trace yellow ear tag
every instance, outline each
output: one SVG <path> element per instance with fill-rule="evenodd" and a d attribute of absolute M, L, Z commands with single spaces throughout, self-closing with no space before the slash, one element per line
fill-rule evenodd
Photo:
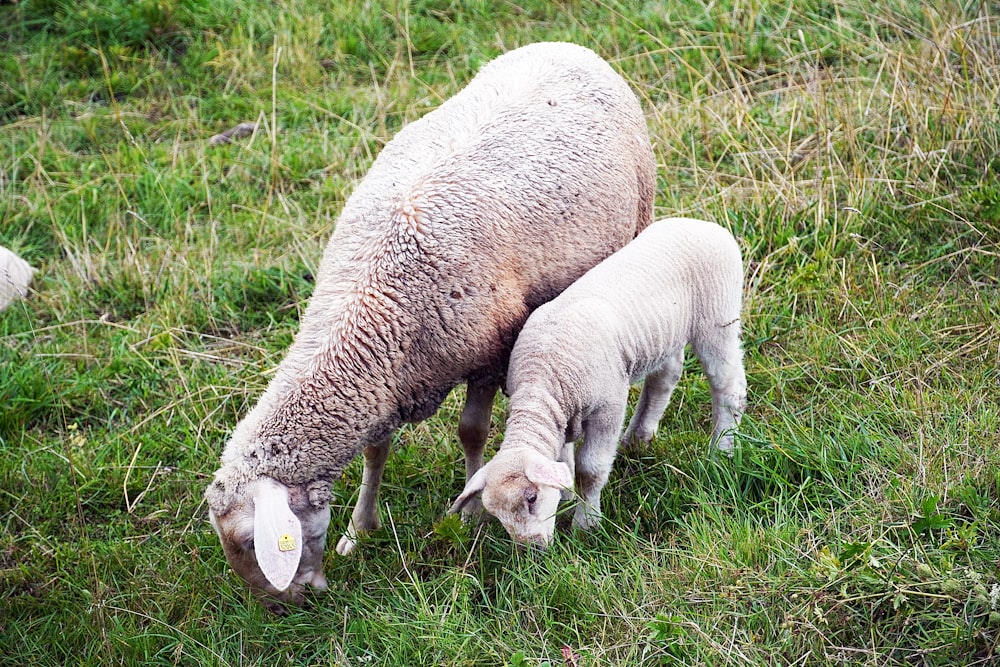
<path fill-rule="evenodd" d="M 282 534 L 278 540 L 278 549 L 282 552 L 293 551 L 296 547 L 296 543 L 294 537 L 289 534 Z"/>

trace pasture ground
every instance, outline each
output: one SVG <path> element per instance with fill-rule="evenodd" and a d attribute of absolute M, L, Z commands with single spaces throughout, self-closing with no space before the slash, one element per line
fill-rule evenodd
<path fill-rule="evenodd" d="M 39 267 L 32 295 L 0 316 L 0 663 L 12 665 L 512 665 L 995 665 L 1000 637 L 1000 112 L 1000 8 L 977 1 L 743 0 L 650 2 L 510 0 L 264 1 L 258 0 L 24 0 L 0 5 L 0 242 Z M 739 236 L 748 269 L 744 328 L 750 403 L 733 460 L 710 457 L 708 387 L 692 362 L 648 452 L 620 459 L 606 493 L 606 521 L 594 535 L 563 534 L 545 555 L 519 553 L 496 522 L 471 531 L 444 513 L 464 482 L 456 429 L 461 390 L 429 421 L 400 430 L 382 498 L 383 530 L 365 540 L 357 558 L 326 557 L 331 590 L 285 618 L 269 617 L 228 569 L 201 498 L 229 431 L 260 394 L 295 333 L 319 258 L 343 202 L 387 139 L 458 90 L 485 61 L 510 48 L 541 40 L 570 40 L 594 48 L 629 80 L 644 104 L 659 166 L 657 216 L 686 215 L 718 220 Z M 344 527 L 361 477 L 357 460 L 335 485 L 331 546 Z M 256 133 L 219 146 L 208 139 L 242 122 L 258 122 Z M 494 447 L 502 434 L 503 404 L 495 411 Z"/>

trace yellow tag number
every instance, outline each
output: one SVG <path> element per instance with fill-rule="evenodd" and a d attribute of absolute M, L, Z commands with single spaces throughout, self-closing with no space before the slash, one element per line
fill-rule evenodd
<path fill-rule="evenodd" d="M 289 534 L 284 534 L 279 537 L 278 544 L 279 551 L 285 552 L 294 550 L 296 547 L 296 543 L 294 537 Z"/>

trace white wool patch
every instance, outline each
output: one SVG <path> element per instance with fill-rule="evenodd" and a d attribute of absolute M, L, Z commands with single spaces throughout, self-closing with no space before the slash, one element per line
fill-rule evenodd
<path fill-rule="evenodd" d="M 26 297 L 33 274 L 35 270 L 23 259 L 5 247 L 0 246 L 0 311 L 5 308 L 16 299 Z"/>

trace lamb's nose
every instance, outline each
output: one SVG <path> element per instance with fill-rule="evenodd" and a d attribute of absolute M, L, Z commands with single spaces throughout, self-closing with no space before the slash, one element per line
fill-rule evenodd
<path fill-rule="evenodd" d="M 533 551 L 541 552 L 546 551 L 549 546 L 550 541 L 544 535 L 533 535 L 529 536 L 517 537 L 515 539 L 518 546 L 523 549 L 529 549 Z"/>

